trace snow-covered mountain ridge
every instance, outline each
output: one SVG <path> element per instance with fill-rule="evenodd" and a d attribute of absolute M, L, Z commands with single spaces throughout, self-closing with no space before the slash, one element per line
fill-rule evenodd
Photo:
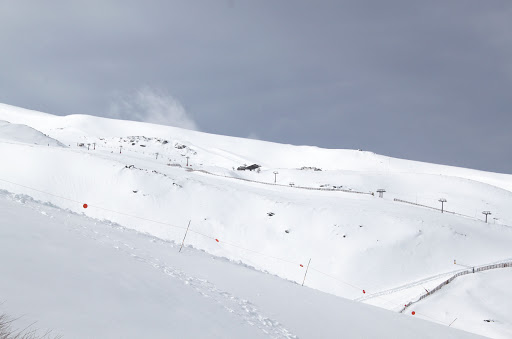
<path fill-rule="evenodd" d="M 451 176 L 482 182 L 512 191 L 512 181 L 510 175 L 418 162 L 387 157 L 364 151 L 324 149 L 312 146 L 297 146 L 280 144 L 257 140 L 215 135 L 201 132 L 193 131 L 167 126 L 131 121 L 124 121 L 85 115 L 56 116 L 7 105 L 0 103 L 0 117 L 12 123 L 25 124 L 49 135 L 57 137 L 61 140 L 76 143 L 78 137 L 86 137 L 90 139 L 104 137 L 149 136 L 164 139 L 173 139 L 186 145 L 191 144 L 208 150 L 212 157 L 224 158 L 226 163 L 216 163 L 217 167 L 227 164 L 226 168 L 240 164 L 240 160 L 251 162 L 258 162 L 263 166 L 279 168 L 300 168 L 304 166 L 315 166 L 327 170 L 368 171 L 403 173 L 418 173 Z M 166 148 L 175 147 L 172 142 Z"/>
<path fill-rule="evenodd" d="M 30 127 L 26 125 L 14 124 L 8 123 L 10 122 L 0 120 L 0 137 L 6 141 L 43 145 L 58 147 L 66 147 L 61 143 L 45 135 L 37 130 Z"/>
<path fill-rule="evenodd" d="M 307 263 L 312 259 L 305 285 L 316 289 L 352 299 L 392 288 L 436 276 L 441 277 L 396 295 L 372 299 L 372 303 L 395 311 L 446 275 L 461 268 L 453 265 L 454 258 L 471 266 L 511 259 L 512 221 L 512 176 L 385 157 L 369 152 L 353 150 L 329 150 L 306 146 L 296 146 L 214 135 L 165 126 L 87 116 L 55 116 L 0 104 L 0 120 L 29 126 L 68 146 L 64 148 L 0 142 L 0 157 L 7 160 L 0 168 L 0 187 L 11 192 L 27 194 L 37 199 L 99 219 L 106 219 L 165 240 L 181 243 L 187 224 L 191 221 L 186 244 L 302 284 Z M 447 198 L 444 208 L 473 217 L 473 219 L 395 202 L 395 198 L 440 208 L 439 198 Z M 296 186 L 312 188 L 335 188 L 364 192 L 374 192 L 381 188 L 386 190 L 382 199 L 378 195 L 354 194 L 336 190 L 304 190 Z M 260 171 L 237 171 L 240 165 L 260 164 Z M 482 211 L 492 212 L 486 225 Z M 274 181 L 283 186 L 273 186 Z"/>

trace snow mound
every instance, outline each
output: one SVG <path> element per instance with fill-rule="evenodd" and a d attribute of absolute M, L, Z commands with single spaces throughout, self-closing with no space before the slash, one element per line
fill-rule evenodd
<path fill-rule="evenodd" d="M 29 126 L 21 124 L 12 124 L 8 121 L 0 120 L 0 139 L 4 140 L 30 144 L 44 145 L 56 147 L 66 147 L 65 145 L 58 141 Z"/>

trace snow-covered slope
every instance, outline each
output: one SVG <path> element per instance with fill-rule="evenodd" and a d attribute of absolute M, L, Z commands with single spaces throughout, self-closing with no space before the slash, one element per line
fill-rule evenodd
<path fill-rule="evenodd" d="M 180 253 L 176 245 L 111 224 L 106 224 L 47 205 L 37 203 L 25 196 L 14 196 L 0 190 L 0 258 L 2 258 L 0 288 L 1 310 L 22 317 L 14 323 L 19 329 L 35 323 L 30 329 L 39 328 L 41 333 L 49 329 L 65 338 L 345 338 L 472 338 L 476 336 L 414 318 L 328 295 L 189 248 Z"/>
<path fill-rule="evenodd" d="M 458 328 L 464 328 L 468 331 L 494 338 L 502 337 L 507 338 L 512 337 L 512 325 L 509 320 L 512 309 L 512 292 L 510 288 L 512 284 L 512 270 L 508 268 L 478 273 L 460 277 L 436 294 L 415 305 L 415 310 L 421 315 L 435 314 L 440 321 L 447 323 L 454 321 Z"/>
<path fill-rule="evenodd" d="M 205 149 L 207 154 L 202 154 L 198 151 L 196 164 L 212 159 L 212 165 L 230 168 L 235 165 L 240 165 L 240 161 L 255 162 L 270 168 L 299 168 L 305 166 L 313 166 L 330 170 L 371 171 L 401 173 L 418 173 L 451 176 L 482 182 L 512 191 L 512 181 L 510 175 L 507 175 L 399 159 L 377 155 L 371 152 L 366 152 L 351 150 L 332 150 L 309 146 L 300 146 L 286 145 L 256 140 L 214 135 L 167 126 L 130 121 L 123 121 L 83 115 L 56 116 L 3 104 L 0 104 L 0 118 L 16 123 L 26 124 L 58 139 L 68 144 L 76 143 L 78 138 L 86 136 L 91 139 L 97 137 L 150 136 L 197 146 L 198 150 Z M 171 142 L 167 148 L 172 148 L 175 144 Z"/>
<path fill-rule="evenodd" d="M 12 124 L 7 121 L 0 120 L 0 139 L 7 142 L 11 141 L 23 143 L 42 145 L 57 147 L 65 147 L 63 144 L 56 140 L 49 137 L 37 130 L 28 126 L 20 124 Z"/>
<path fill-rule="evenodd" d="M 181 243 L 190 220 L 190 228 L 185 243 L 212 254 L 243 263 L 301 284 L 310 259 L 310 264 L 305 285 L 323 291 L 353 299 L 374 295 L 366 301 L 395 311 L 423 291 L 418 281 L 428 281 L 427 288 L 460 268 L 453 265 L 454 258 L 471 266 L 512 259 L 512 209 L 512 176 L 391 158 L 364 151 L 319 149 L 315 147 L 285 145 L 213 135 L 164 126 L 86 116 L 55 116 L 0 104 L 0 119 L 30 126 L 71 147 L 65 149 L 0 142 L 0 158 L 9 160 L 0 170 L 0 187 L 13 192 L 27 194 L 37 199 L 99 219 L 106 219 L 165 240 Z M 446 198 L 445 209 L 462 214 L 458 215 L 395 201 L 394 198 L 440 208 L 440 197 Z M 238 165 L 261 164 L 261 171 L 236 171 Z M 382 199 L 376 195 L 351 193 L 346 191 L 373 192 L 380 188 L 387 189 Z M 391 299 L 379 292 L 398 288 L 408 293 L 394 294 Z M 492 211 L 487 225 L 481 211 Z M 89 151 L 79 144 L 92 144 Z"/>

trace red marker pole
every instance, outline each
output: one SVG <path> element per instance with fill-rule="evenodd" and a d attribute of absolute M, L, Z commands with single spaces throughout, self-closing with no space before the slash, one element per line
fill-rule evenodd
<path fill-rule="evenodd" d="M 307 266 L 303 281 L 302 286 L 304 286 L 305 281 L 308 271 L 311 260 L 311 258 L 310 258 Z"/>
<path fill-rule="evenodd" d="M 88 206 L 87 204 L 83 204 L 83 208 L 85 209 L 89 207 Z"/>

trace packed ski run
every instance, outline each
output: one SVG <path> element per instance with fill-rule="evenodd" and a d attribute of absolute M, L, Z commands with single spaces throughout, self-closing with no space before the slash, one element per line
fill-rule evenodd
<path fill-rule="evenodd" d="M 108 245 L 127 257 L 151 267 L 160 274 L 191 287 L 201 295 L 213 295 L 217 305 L 240 318 L 240 336 L 248 327 L 259 329 L 248 336 L 268 335 L 272 337 L 311 337 L 315 325 L 286 326 L 298 322 L 294 311 L 282 308 L 290 302 L 274 293 L 267 293 L 277 300 L 267 313 L 261 312 L 258 304 L 238 296 L 255 287 L 237 283 L 237 270 L 247 270 L 281 281 L 300 293 L 312 293 L 311 301 L 319 295 L 333 302 L 347 298 L 357 300 L 333 316 L 324 337 L 336 337 L 341 329 L 336 320 L 363 303 L 369 303 L 395 312 L 464 267 L 455 265 L 454 261 L 470 267 L 511 260 L 512 214 L 509 208 L 512 196 L 512 176 L 397 159 L 357 150 L 330 150 L 219 136 L 164 126 L 86 116 L 55 116 L 0 104 L 0 155 L 4 160 L 0 169 L 0 185 L 5 196 L 31 197 L 30 204 L 52 209 L 55 213 L 81 219 L 72 228 L 78 233 L 83 232 L 82 222 L 88 225 L 89 238 L 103 244 L 105 240 L 104 233 L 94 238 L 94 232 L 114 224 L 138 238 L 147 236 L 152 247 L 156 243 L 177 249 L 184 242 L 184 253 L 177 256 L 184 267 L 164 264 L 144 246 L 123 245 L 118 233 L 107 236 Z M 484 335 L 504 338 L 510 335 L 512 319 L 504 310 L 510 292 L 499 290 L 504 296 L 485 306 L 494 322 L 479 320 L 473 315 L 485 313 L 481 302 L 455 308 L 447 315 L 440 302 L 396 316 L 408 325 L 411 318 L 421 318 L 444 325 L 448 332 L 443 337 L 452 335 L 448 326 Z M 237 285 L 235 293 L 220 288 L 201 276 L 212 269 L 200 263 L 191 270 L 188 259 L 195 249 L 205 251 L 205 258 L 226 258 L 233 263 L 216 260 L 230 266 L 230 284 Z M 397 337 L 394 325 L 380 329 L 388 337 Z M 447 199 L 442 208 L 465 216 L 439 212 L 441 198 Z M 456 283 L 465 291 L 483 285 Z M 374 308 L 368 306 L 360 311 L 373 319 Z M 212 325 L 211 330 L 223 337 L 230 333 Z M 454 283 L 434 296 L 453 292 Z M 400 203 L 393 200 L 398 199 L 437 209 Z M 27 313 L 18 302 L 16 312 Z M 410 329 L 415 332 L 417 322 L 411 322 Z M 302 290 L 327 292 L 329 296 Z M 417 305 L 429 305 L 429 297 Z M 478 274 L 457 279 L 476 279 Z M 55 323 L 47 327 L 66 328 Z M 431 335 L 418 330 L 417 335 Z"/>

